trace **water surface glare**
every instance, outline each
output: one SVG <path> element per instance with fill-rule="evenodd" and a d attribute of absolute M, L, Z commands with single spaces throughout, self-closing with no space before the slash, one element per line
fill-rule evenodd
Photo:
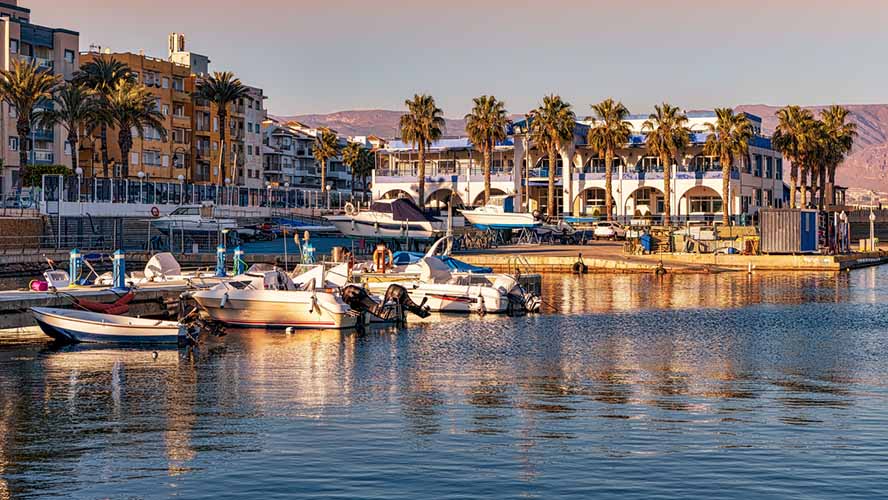
<path fill-rule="evenodd" d="M 627 275 L 545 276 L 543 294 L 549 309 L 560 312 L 524 317 L 436 317 L 402 330 L 382 329 L 366 333 L 233 331 L 222 339 L 210 339 L 194 352 L 137 350 L 91 347 L 52 348 L 42 343 L 0 345 L 0 499 L 51 496 L 86 498 L 226 497 L 399 498 L 705 497 L 710 498 L 876 498 L 888 492 L 888 350 L 886 346 L 888 266 L 838 274 L 732 274 L 664 277 Z"/>

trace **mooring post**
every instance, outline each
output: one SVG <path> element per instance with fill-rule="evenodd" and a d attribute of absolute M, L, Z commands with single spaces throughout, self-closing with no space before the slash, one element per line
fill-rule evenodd
<path fill-rule="evenodd" d="M 69 287 L 73 287 L 78 285 L 79 277 L 81 272 L 82 262 L 82 258 L 80 252 L 76 247 L 69 252 Z"/>
<path fill-rule="evenodd" d="M 125 255 L 123 250 L 119 249 L 114 252 L 113 259 L 113 269 L 112 273 L 113 277 L 113 291 L 128 291 L 126 284 Z"/>
<path fill-rule="evenodd" d="M 218 245 L 216 251 L 217 256 L 216 265 L 216 276 L 221 278 L 227 276 L 225 269 L 226 255 L 226 248 L 222 245 Z"/>
<path fill-rule="evenodd" d="M 246 270 L 246 264 L 243 259 L 244 253 L 240 246 L 239 246 L 234 249 L 233 254 L 233 274 L 238 275 L 243 274 Z"/>

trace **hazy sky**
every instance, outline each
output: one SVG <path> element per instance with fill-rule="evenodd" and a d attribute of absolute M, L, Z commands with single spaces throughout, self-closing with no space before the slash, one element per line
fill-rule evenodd
<path fill-rule="evenodd" d="M 631 1 L 553 0 L 527 2 L 520 0 L 320 0 L 19 0 L 19 4 L 31 8 L 34 23 L 79 30 L 82 50 L 93 43 L 119 51 L 145 50 L 145 54 L 166 57 L 166 37 L 170 31 L 185 31 L 190 49 L 211 56 L 213 70 L 231 69 L 247 83 L 265 88 L 271 112 L 282 115 L 373 108 L 402 109 L 404 99 L 416 92 L 432 93 L 448 117 L 462 116 L 474 96 L 490 92 L 505 100 L 509 111 L 523 114 L 546 93 L 557 92 L 574 104 L 579 115 L 588 113 L 588 104 L 611 95 L 621 100 L 634 112 L 647 112 L 652 105 L 665 99 L 688 110 L 738 104 L 779 104 L 880 103 L 888 101 L 888 0 L 770 0 L 762 2 L 715 0 L 635 0 Z"/>

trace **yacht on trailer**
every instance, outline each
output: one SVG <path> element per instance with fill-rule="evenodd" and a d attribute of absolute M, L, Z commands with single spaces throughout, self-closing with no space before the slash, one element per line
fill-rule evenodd
<path fill-rule="evenodd" d="M 152 226 L 162 231 L 206 232 L 237 228 L 237 222 L 233 219 L 216 218 L 214 214 L 214 206 L 210 203 L 205 203 L 201 205 L 187 205 L 179 206 L 168 215 L 150 220 Z"/>
<path fill-rule="evenodd" d="M 428 216 L 419 209 L 411 200 L 404 198 L 386 199 L 373 201 L 368 210 L 359 211 L 352 204 L 346 204 L 346 215 L 330 216 L 325 217 L 344 235 L 351 238 L 402 240 L 406 238 L 417 240 L 433 240 L 439 238 L 446 229 L 444 222 Z"/>
<path fill-rule="evenodd" d="M 491 196 L 486 205 L 472 209 L 460 210 L 466 220 L 475 227 L 482 230 L 491 229 L 526 229 L 540 227 L 542 223 L 534 214 L 515 211 L 515 196 L 511 195 Z"/>

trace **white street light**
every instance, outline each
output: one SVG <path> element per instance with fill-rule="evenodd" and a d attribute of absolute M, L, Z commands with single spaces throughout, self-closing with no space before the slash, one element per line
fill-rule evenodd
<path fill-rule="evenodd" d="M 177 176 L 180 186 L 180 205 L 184 204 L 184 184 L 185 176 L 179 173 L 178 178 Z"/>
<path fill-rule="evenodd" d="M 82 180 L 83 170 L 82 168 L 78 166 L 75 170 L 75 172 L 78 178 L 77 192 L 78 202 L 82 201 L 81 193 L 82 185 Z"/>
<path fill-rule="evenodd" d="M 230 189 L 231 179 L 227 177 L 224 179 L 225 189 L 225 194 L 224 198 L 226 206 L 227 205 L 231 205 L 230 200 L 231 198 L 230 193 Z"/>
<path fill-rule="evenodd" d="M 143 181 L 145 176 L 146 176 L 145 172 L 141 171 L 140 171 L 136 174 L 140 181 L 140 203 L 145 203 L 144 198 Z"/>
<path fill-rule="evenodd" d="M 327 201 L 327 208 L 330 209 L 331 207 L 331 197 L 330 192 L 332 187 L 329 183 L 326 187 Z"/>

